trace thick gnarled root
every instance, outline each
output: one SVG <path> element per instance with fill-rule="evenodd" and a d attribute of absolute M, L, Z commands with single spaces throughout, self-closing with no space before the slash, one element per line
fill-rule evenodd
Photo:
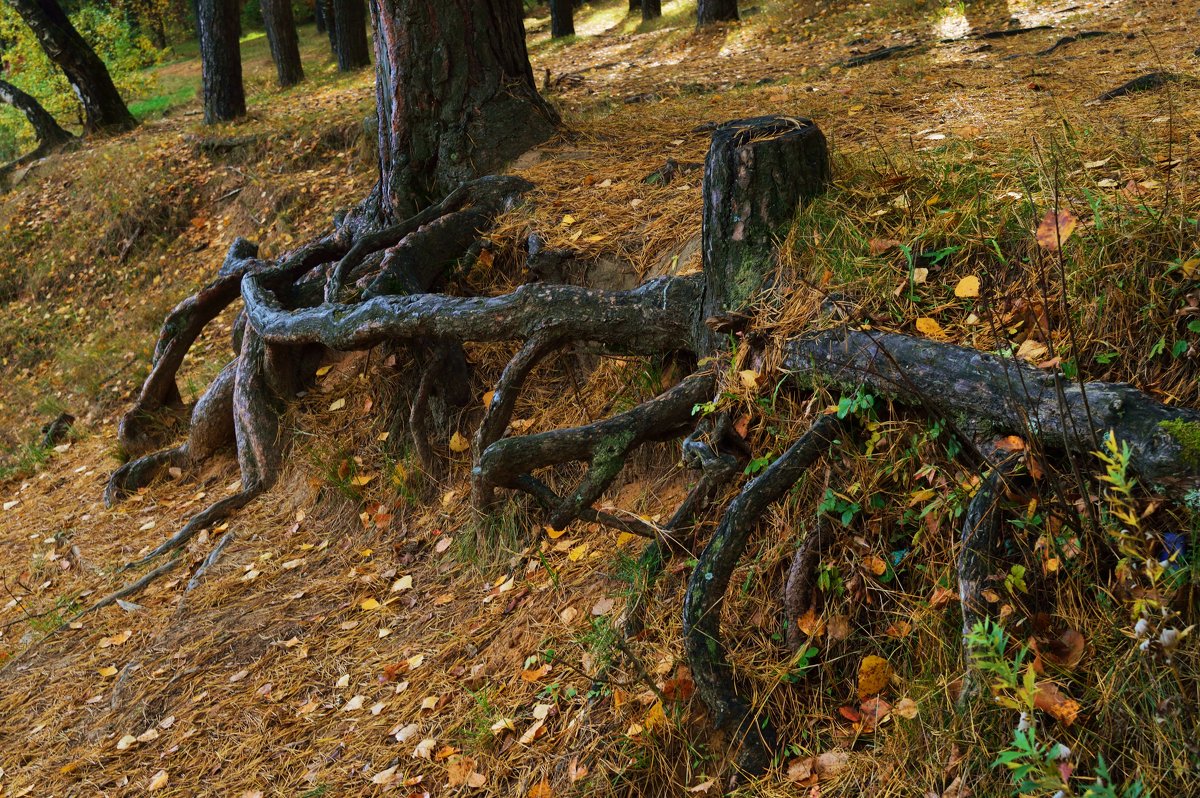
<path fill-rule="evenodd" d="M 734 672 L 726 657 L 720 627 L 721 610 L 732 574 L 761 516 L 770 505 L 781 498 L 829 448 L 844 428 L 843 421 L 827 414 L 819 418 L 807 432 L 759 476 L 752 480 L 730 504 L 704 550 L 690 578 L 684 602 L 683 620 L 685 648 L 698 693 L 711 713 L 715 726 L 733 734 L 742 744 L 736 763 L 742 771 L 755 776 L 769 766 L 776 744 L 774 728 L 768 718 L 757 717 L 749 703 L 736 689 Z"/>

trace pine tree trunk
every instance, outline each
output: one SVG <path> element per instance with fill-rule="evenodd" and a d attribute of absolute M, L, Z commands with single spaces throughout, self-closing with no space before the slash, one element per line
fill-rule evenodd
<path fill-rule="evenodd" d="M 339 72 L 355 71 L 370 65 L 369 48 L 366 30 L 366 16 L 362 0 L 333 0 L 334 20 L 334 49 Z"/>
<path fill-rule="evenodd" d="M 240 24 L 237 0 L 199 0 L 199 25 L 202 72 L 204 119 L 209 124 L 235 119 L 244 115 L 246 110 L 240 55 L 239 34 Z"/>
<path fill-rule="evenodd" d="M 62 70 L 83 107 L 85 119 L 84 132 L 88 134 L 104 131 L 119 131 L 131 129 L 137 124 L 118 92 L 104 63 L 77 31 L 59 4 L 54 0 L 8 0 L 32 31 L 49 59 Z"/>
<path fill-rule="evenodd" d="M 0 80 L 0 102 L 10 105 L 23 113 L 33 128 L 39 143 L 37 152 L 46 152 L 61 146 L 71 140 L 73 136 L 61 127 L 53 117 L 34 98 L 10 83 Z"/>
<path fill-rule="evenodd" d="M 290 0 L 259 0 L 269 46 L 276 68 L 279 87 L 287 87 L 303 81 L 304 74 L 299 51 L 298 37 Z"/>
<path fill-rule="evenodd" d="M 551 38 L 558 38 L 575 35 L 573 15 L 573 0 L 550 0 L 551 24 Z"/>
<path fill-rule="evenodd" d="M 271 60 L 275 60 L 275 72 L 282 89 L 300 83 L 304 78 L 304 65 L 300 65 L 300 38 L 296 33 L 296 24 L 292 12 L 292 0 L 259 0 L 259 5 L 263 11 L 263 24 L 266 29 L 266 41 L 271 49 Z"/>
<path fill-rule="evenodd" d="M 661 0 L 642 0 L 642 15 L 643 21 L 648 21 L 662 17 Z"/>
<path fill-rule="evenodd" d="M 697 10 L 697 26 L 703 26 L 714 22 L 725 21 L 734 21 L 739 20 L 737 0 L 699 0 Z"/>
<path fill-rule="evenodd" d="M 538 95 L 527 55 L 520 0 L 376 0 L 371 4 L 375 20 L 381 197 L 381 211 L 386 218 L 396 220 L 409 217 L 473 177 L 493 172 L 554 132 L 558 114 Z"/>

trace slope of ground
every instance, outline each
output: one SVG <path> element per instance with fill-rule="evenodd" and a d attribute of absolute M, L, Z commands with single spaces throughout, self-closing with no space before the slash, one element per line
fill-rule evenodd
<path fill-rule="evenodd" d="M 157 485 L 110 511 L 99 502 L 113 459 L 114 421 L 142 379 L 162 313 L 213 274 L 232 237 L 246 235 L 272 256 L 326 229 L 333 211 L 367 194 L 374 170 L 359 133 L 374 96 L 367 74 L 259 96 L 248 121 L 212 130 L 181 114 L 38 166 L 0 206 L 2 421 L 11 475 L 0 487 L 0 650 L 0 787 L 5 795 L 453 795 L 718 795 L 727 741 L 710 738 L 683 664 L 678 612 L 689 563 L 675 561 L 652 596 L 646 632 L 626 644 L 618 633 L 620 613 L 639 576 L 637 543 L 583 524 L 552 538 L 520 501 L 481 523 L 465 507 L 467 459 L 450 448 L 451 432 L 470 433 L 471 414 L 438 431 L 449 473 L 431 481 L 385 439 L 393 406 L 403 400 L 404 354 L 335 360 L 286 420 L 295 437 L 287 475 L 271 494 L 191 545 L 182 568 L 128 600 L 70 623 L 73 612 L 145 572 L 116 570 L 172 533 L 206 501 L 236 488 L 233 462 Z M 1197 112 L 1192 3 L 998 3 L 765 3 L 742 23 L 695 33 L 689 3 L 665 2 L 665 19 L 646 28 L 618 3 L 583 6 L 573 41 L 549 42 L 538 15 L 529 22 L 534 68 L 569 129 L 513 166 L 538 185 L 533 205 L 508 217 L 493 238 L 514 243 L 531 231 L 590 256 L 589 281 L 625 286 L 643 274 L 698 266 L 699 170 L 664 185 L 644 180 L 667 160 L 702 162 L 711 122 L 772 112 L 814 118 L 835 152 L 835 188 L 801 213 L 784 249 L 778 290 L 755 324 L 769 334 L 829 321 L 821 302 L 860 322 L 1014 352 L 1033 361 L 1070 360 L 1087 379 L 1125 379 L 1169 402 L 1197 404 Z M 982 700 L 960 713 L 955 692 L 962 667 L 953 571 L 955 526 L 972 485 L 927 421 L 897 412 L 878 422 L 866 451 L 847 451 L 773 512 L 729 599 L 732 656 L 791 744 L 776 772 L 743 790 L 750 795 L 1011 795 L 1007 775 L 988 766 L 1010 744 L 1016 714 Z M 1089 780 L 1102 754 L 1120 781 L 1140 779 L 1154 795 L 1185 795 L 1194 783 L 1198 752 L 1190 736 L 1200 692 L 1195 637 L 1185 637 L 1169 664 L 1138 652 L 1129 612 L 1107 578 L 1104 541 L 1060 534 L 1057 516 L 1029 505 L 1013 544 L 1043 555 L 1031 595 L 1010 588 L 996 603 L 1018 640 L 1075 631 L 1087 653 L 1052 674 L 1081 707 L 1078 719 L 1044 726 Z M 536 431 L 584 422 L 656 392 L 673 377 L 658 364 L 566 354 L 538 369 L 515 426 Z M 788 559 L 822 505 L 851 518 L 849 534 L 821 561 L 827 597 L 801 657 L 782 650 L 779 594 Z M 733 378 L 726 401 L 745 415 L 756 458 L 780 452 L 832 394 L 798 406 L 785 390 L 754 396 Z M 690 478 L 669 446 L 644 454 L 633 479 L 605 501 L 648 518 L 671 514 Z M 884 692 L 897 711 L 875 731 L 863 723 L 855 684 L 864 655 L 884 657 L 894 673 Z M 190 358 L 185 381 L 195 395 L 226 359 L 229 319 L 213 326 Z M 1032 231 L 1057 198 L 1081 223 L 1059 258 L 1038 248 Z M 37 425 L 65 407 L 81 416 L 76 439 L 59 451 L 31 445 Z M 1158 89 L 1096 103 L 1103 92 L 1153 70 L 1181 76 Z M 1152 507 L 1146 529 L 1195 533 L 1187 508 Z M 227 531 L 235 537 L 197 589 L 185 593 L 189 573 Z M 471 351 L 485 392 L 508 353 L 482 346 Z M 1194 622 L 1196 565 L 1175 575 Z M 846 59 L 902 43 L 916 48 L 855 67 Z M 836 772 L 806 775 L 803 756 L 835 754 Z M 955 295 L 960 279 L 976 276 L 992 291 L 985 299 Z"/>

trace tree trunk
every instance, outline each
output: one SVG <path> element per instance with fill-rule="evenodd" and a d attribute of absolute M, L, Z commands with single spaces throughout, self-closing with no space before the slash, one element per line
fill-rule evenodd
<path fill-rule="evenodd" d="M 204 118 L 207 125 L 230 120 L 246 115 L 246 108 L 240 56 L 239 31 L 240 26 L 237 0 L 199 0 L 199 22 L 203 93 Z"/>
<path fill-rule="evenodd" d="M 334 12 L 334 49 L 339 72 L 355 71 L 370 65 L 369 48 L 366 31 L 366 16 L 362 0 L 333 0 L 332 4 Z"/>
<path fill-rule="evenodd" d="M 642 0 L 642 15 L 643 21 L 650 21 L 658 18 L 662 16 L 661 0 Z"/>
<path fill-rule="evenodd" d="M 325 29 L 329 40 L 330 50 L 336 57 L 337 47 L 337 42 L 336 31 L 337 23 L 334 5 L 334 0 L 315 0 L 322 6 L 322 13 L 325 23 Z"/>
<path fill-rule="evenodd" d="M 642 6 L 642 0 L 629 0 L 629 4 L 628 9 L 631 14 L 640 10 Z"/>
<path fill-rule="evenodd" d="M 304 75 L 299 50 L 298 37 L 290 0 L 259 0 L 269 46 L 276 68 L 279 87 L 291 86 L 303 81 Z"/>
<path fill-rule="evenodd" d="M 554 132 L 558 114 L 538 95 L 528 58 L 519 0 L 373 0 L 372 11 L 375 18 L 381 195 L 381 211 L 386 219 L 402 219 L 442 197 L 472 177 L 495 171 Z"/>
<path fill-rule="evenodd" d="M 737 0 L 699 0 L 697 8 L 697 25 L 701 26 L 720 21 L 734 21 L 739 20 Z"/>
<path fill-rule="evenodd" d="M 830 168 L 825 137 L 810 120 L 777 117 L 760 117 L 726 123 L 715 130 L 705 165 L 702 235 L 704 270 L 708 286 L 701 319 L 711 329 L 698 332 L 696 338 L 702 341 L 729 326 L 757 298 L 777 268 L 774 252 L 778 242 L 785 234 L 802 202 L 822 192 L 830 180 Z M 717 350 L 717 340 L 710 338 L 708 349 Z"/>
<path fill-rule="evenodd" d="M 61 127 L 53 117 L 34 98 L 10 83 L 0 80 L 0 101 L 12 106 L 23 113 L 33 128 L 39 144 L 36 152 L 45 152 L 57 148 L 70 141 L 74 137 Z"/>
<path fill-rule="evenodd" d="M 322 0 L 315 0 L 313 5 L 314 7 L 314 17 L 317 33 L 326 32 L 326 25 L 324 7 Z"/>
<path fill-rule="evenodd" d="M 83 107 L 85 119 L 84 132 L 88 134 L 104 131 L 121 131 L 133 128 L 137 124 L 118 92 L 105 65 L 74 27 L 56 0 L 8 0 L 32 30 L 49 59 L 62 70 Z"/>
<path fill-rule="evenodd" d="M 573 15 L 573 0 L 550 0 L 551 24 L 551 38 L 558 38 L 575 35 Z"/>

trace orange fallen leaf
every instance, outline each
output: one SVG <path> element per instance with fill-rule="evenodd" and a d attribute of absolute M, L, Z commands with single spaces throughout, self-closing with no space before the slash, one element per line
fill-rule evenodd
<path fill-rule="evenodd" d="M 1056 251 L 1069 239 L 1076 227 L 1078 220 L 1067 210 L 1061 210 L 1057 212 L 1050 210 L 1045 215 L 1039 225 L 1035 235 L 1038 244 L 1047 250 Z"/>

